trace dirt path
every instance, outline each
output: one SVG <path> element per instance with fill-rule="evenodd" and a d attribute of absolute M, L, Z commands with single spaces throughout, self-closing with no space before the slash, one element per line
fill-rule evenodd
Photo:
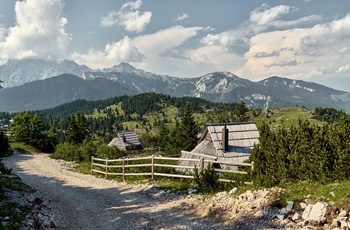
<path fill-rule="evenodd" d="M 133 186 L 117 182 L 94 177 L 94 176 L 81 174 L 70 171 L 56 161 L 49 158 L 47 154 L 23 154 L 15 153 L 12 157 L 6 158 L 3 161 L 7 167 L 12 168 L 14 173 L 21 177 L 23 181 L 39 192 L 52 211 L 53 216 L 58 229 L 99 229 L 103 230 L 114 229 L 226 229 L 228 228 L 218 221 L 211 218 L 205 218 L 199 217 L 193 213 L 190 199 L 163 192 L 149 186 L 144 185 L 138 186 Z"/>

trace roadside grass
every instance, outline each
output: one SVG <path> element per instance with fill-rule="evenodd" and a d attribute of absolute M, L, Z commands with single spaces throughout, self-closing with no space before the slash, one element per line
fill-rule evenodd
<path fill-rule="evenodd" d="M 6 168 L 4 164 L 0 161 L 0 207 L 1 205 L 0 212 L 0 229 L 20 229 L 21 224 L 25 217 L 30 211 L 28 207 L 19 206 L 19 204 L 12 202 L 6 194 L 6 191 L 13 191 L 27 193 L 31 192 L 30 187 L 22 182 L 20 178 L 16 175 L 11 173 L 11 170 Z"/>
<path fill-rule="evenodd" d="M 161 190 L 167 191 L 181 195 L 183 195 L 188 194 L 188 190 L 191 188 L 195 188 L 193 187 L 195 186 L 192 179 L 180 178 L 167 178 L 161 177 L 163 178 L 157 178 L 153 183 Z"/>
<path fill-rule="evenodd" d="M 349 206 L 350 196 L 350 179 L 344 181 L 331 183 L 323 184 L 316 182 L 302 181 L 294 183 L 282 183 L 280 187 L 286 191 L 281 194 L 280 198 L 281 202 L 285 205 L 289 201 L 304 202 L 305 200 L 312 201 L 334 202 L 337 207 L 344 208 Z"/>
<path fill-rule="evenodd" d="M 83 162 L 85 163 L 81 163 L 75 166 L 72 170 L 76 172 L 78 172 L 84 174 L 91 174 L 91 166 L 90 162 Z"/>
<path fill-rule="evenodd" d="M 305 201 L 310 202 L 322 201 L 325 202 L 333 202 L 340 208 L 349 206 L 350 196 L 350 178 L 349 180 L 338 182 L 323 184 L 316 182 L 303 181 L 292 183 L 282 182 L 279 187 L 281 187 L 285 191 L 279 195 L 278 203 L 284 207 L 288 201 L 301 202 Z M 154 181 L 151 180 L 150 176 L 127 176 L 125 182 L 129 184 L 153 184 L 162 190 L 184 195 L 188 194 L 188 190 L 196 187 L 193 179 L 160 177 L 156 176 Z M 230 191 L 232 188 L 237 187 L 238 191 L 232 195 L 237 196 L 249 190 L 263 189 L 265 188 L 259 188 L 255 185 L 246 184 L 246 185 L 242 184 L 238 185 L 234 183 L 224 183 L 221 187 L 221 191 Z M 82 163 L 74 168 L 75 171 L 83 173 L 90 174 L 91 167 L 90 163 Z M 122 182 L 122 176 L 108 176 L 107 179 Z M 205 196 L 214 196 L 218 191 L 210 193 L 205 193 Z M 94 173 L 93 175 L 101 178 L 105 178 L 105 175 Z"/>
<path fill-rule="evenodd" d="M 34 147 L 27 144 L 23 142 L 20 142 L 10 141 L 10 146 L 15 149 L 16 149 L 21 153 L 29 152 L 34 153 L 40 152 L 39 150 Z"/>

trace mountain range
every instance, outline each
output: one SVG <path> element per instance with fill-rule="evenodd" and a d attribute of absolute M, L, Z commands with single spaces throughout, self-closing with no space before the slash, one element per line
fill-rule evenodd
<path fill-rule="evenodd" d="M 99 100 L 122 95 L 133 95 L 146 92 L 156 92 L 178 97 L 188 96 L 197 97 L 216 102 L 238 102 L 243 99 L 249 108 L 281 107 L 290 106 L 304 106 L 311 109 L 318 107 L 331 107 L 350 112 L 350 93 L 333 89 L 319 84 L 274 76 L 258 82 L 254 82 L 239 77 L 229 72 L 218 72 L 210 73 L 200 77 L 186 78 L 181 78 L 164 75 L 159 75 L 138 69 L 126 63 L 121 63 L 110 68 L 93 70 L 86 66 L 67 60 L 59 62 L 50 60 L 28 59 L 24 60 L 11 60 L 0 66 L 0 78 L 3 82 L 4 89 L 0 90 L 0 111 L 9 112 L 46 109 L 78 99 Z"/>

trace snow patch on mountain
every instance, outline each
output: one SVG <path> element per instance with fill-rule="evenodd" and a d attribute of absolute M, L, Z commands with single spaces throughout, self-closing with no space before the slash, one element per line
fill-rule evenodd
<path fill-rule="evenodd" d="M 298 88 L 306 90 L 311 92 L 315 92 L 315 90 L 304 86 L 302 86 L 298 83 L 296 82 L 298 81 L 294 80 L 293 81 L 291 85 L 289 85 L 289 89 L 294 90 L 292 89 Z"/>
<path fill-rule="evenodd" d="M 269 97 L 270 99 L 270 97 L 263 94 L 251 94 L 252 98 L 255 100 L 267 100 Z"/>

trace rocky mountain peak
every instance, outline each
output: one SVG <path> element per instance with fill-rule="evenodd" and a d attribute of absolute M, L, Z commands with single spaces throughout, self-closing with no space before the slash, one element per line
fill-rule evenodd
<path fill-rule="evenodd" d="M 110 68 L 107 68 L 103 69 L 103 72 L 122 72 L 131 73 L 136 71 L 136 68 L 129 64 L 124 62 L 122 62 L 118 65 L 115 65 Z"/>

